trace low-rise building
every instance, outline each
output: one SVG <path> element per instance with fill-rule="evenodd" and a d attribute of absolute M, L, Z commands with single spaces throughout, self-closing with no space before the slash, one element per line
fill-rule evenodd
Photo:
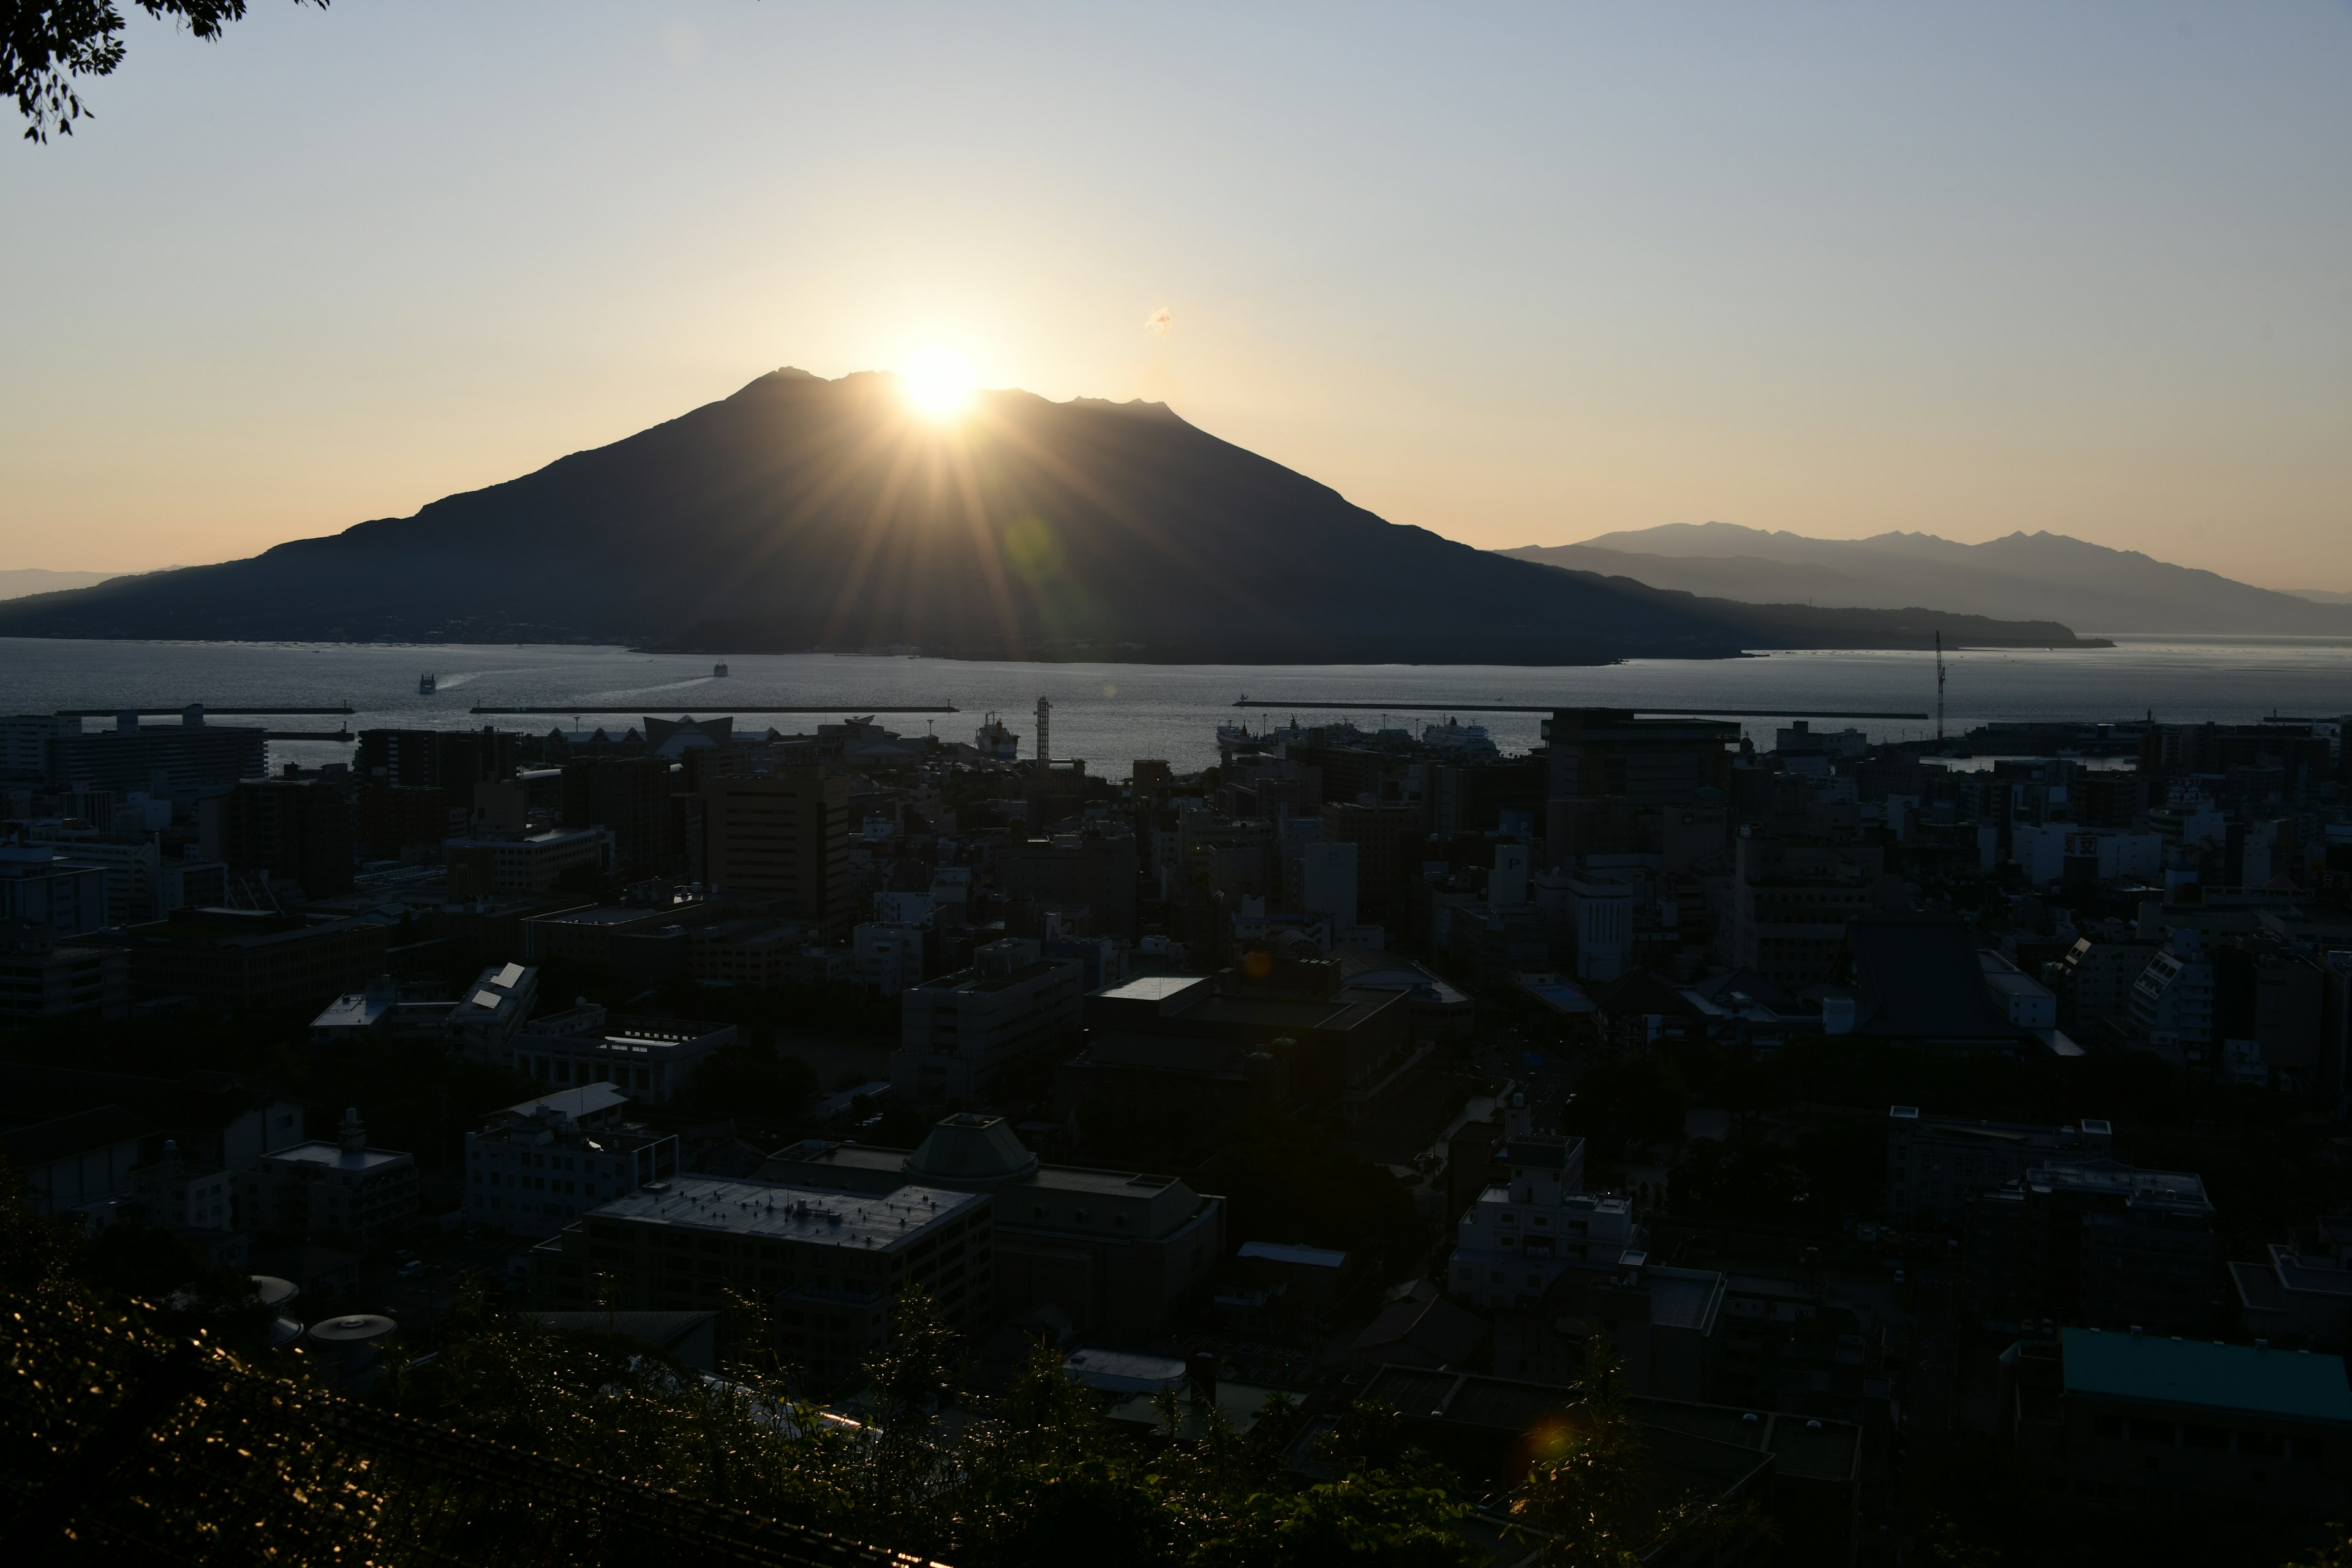
<path fill-rule="evenodd" d="M 1640 1253 L 1643 1242 L 1629 1199 L 1583 1193 L 1584 1146 L 1582 1139 L 1532 1133 L 1511 1137 L 1502 1152 L 1510 1180 L 1486 1189 L 1460 1219 L 1447 1272 L 1451 1290 L 1485 1308 L 1532 1307 L 1569 1268 L 1619 1268 L 1629 1253 Z"/>
<path fill-rule="evenodd" d="M 53 944 L 27 935 L 13 940 L 0 935 L 0 1024 L 15 1024 L 89 1012 L 114 1019 L 127 1016 L 130 992 L 128 956 L 121 949 L 104 945 Z"/>
<path fill-rule="evenodd" d="M 799 972 L 800 952 L 812 929 L 805 921 L 742 917 L 690 928 L 688 933 L 689 974 L 697 984 L 775 989 L 805 978 Z"/>
<path fill-rule="evenodd" d="M 389 928 L 374 920 L 350 918 L 314 922 L 274 911 L 206 908 L 173 910 L 166 920 L 113 933 L 108 940 L 127 952 L 132 995 L 140 1000 L 184 996 L 226 1012 L 311 1006 L 361 985 L 383 969 Z"/>
<path fill-rule="evenodd" d="M 2076 1500 L 2133 1507 L 2170 1506 L 2189 1498 L 2231 1502 L 2315 1521 L 2334 1518 L 2352 1489 L 2352 1395 L 2341 1356 L 2095 1328 L 2067 1328 L 2051 1341 L 2020 1342 L 2003 1357 L 2009 1405 L 2005 1412 L 2020 1458 Z"/>
<path fill-rule="evenodd" d="M 1038 942 L 1009 939 L 987 944 L 975 952 L 973 967 L 925 983 L 903 993 L 902 1045 L 891 1057 L 891 1080 L 900 1093 L 921 1104 L 984 1101 L 1005 1069 L 1043 1058 L 1071 1040 L 1078 1027 L 1084 969 L 1076 962 L 1045 959 Z"/>
<path fill-rule="evenodd" d="M 678 1096 L 703 1058 L 740 1037 L 735 1026 L 679 1019 L 604 1016 L 602 1009 L 583 1010 L 576 1020 L 562 1014 L 537 1021 L 515 1038 L 512 1053 L 516 1070 L 537 1082 L 559 1088 L 609 1082 L 645 1105 L 665 1104 Z"/>
<path fill-rule="evenodd" d="M 312 1141 L 268 1152 L 236 1180 L 247 1228 L 285 1235 L 300 1236 L 363 1251 L 388 1240 L 414 1219 L 419 1207 L 417 1172 L 412 1153 L 370 1147 L 356 1110 L 347 1110 L 335 1142 Z"/>
<path fill-rule="evenodd" d="M 612 873 L 614 862 L 614 836 L 603 826 L 494 837 L 454 837 L 444 840 L 443 850 L 448 872 L 448 897 L 458 901 L 488 895 L 546 894 L 557 890 L 569 871 L 600 879 Z"/>
<path fill-rule="evenodd" d="M 629 1098 L 611 1083 L 599 1083 L 543 1096 L 494 1113 L 484 1129 L 465 1135 L 467 1219 L 523 1237 L 549 1237 L 595 1207 L 677 1174 L 678 1139 L 626 1119 Z"/>
<path fill-rule="evenodd" d="M 2047 1160 L 2005 1187 L 1979 1194 L 1969 1205 L 1961 1291 L 1970 1314 L 1990 1324 L 2023 1325 L 2048 1320 L 2171 1333 L 2208 1333 L 2221 1325 L 2224 1281 L 2211 1203 L 2194 1173 L 2138 1169 L 2105 1159 Z"/>
<path fill-rule="evenodd" d="M 486 967 L 462 993 L 447 1024 L 452 1047 L 473 1059 L 504 1066 L 512 1060 L 512 1041 L 531 1017 L 538 1001 L 539 969 L 514 962 Z"/>
<path fill-rule="evenodd" d="M 993 1247 L 990 1195 L 917 1184 L 870 1194 L 776 1183 L 682 1176 L 602 1205 L 533 1248 L 529 1257 L 529 1292 L 536 1310 L 704 1310 L 733 1309 L 740 1296 L 758 1301 L 770 1318 L 777 1352 L 824 1385 L 845 1384 L 887 1338 L 891 1303 L 909 1288 L 929 1289 L 950 1325 L 966 1332 L 987 1322 L 991 1310 Z"/>
<path fill-rule="evenodd" d="M 1888 1114 L 1885 1208 L 1891 1216 L 1906 1222 L 1957 1226 L 1965 1218 L 1968 1202 L 1980 1193 L 1999 1189 L 2022 1178 L 2027 1171 L 2053 1158 L 2105 1156 L 2112 1148 L 2113 1128 L 2108 1121 L 2085 1118 L 2078 1124 L 2059 1128 L 1923 1115 L 1916 1106 L 1891 1106 Z"/>
<path fill-rule="evenodd" d="M 1223 1252 L 1223 1199 L 1197 1193 L 1180 1177 L 1042 1164 L 1000 1117 L 966 1113 L 946 1118 L 912 1152 L 815 1141 L 778 1151 L 761 1169 L 762 1177 L 801 1185 L 886 1194 L 911 1184 L 992 1193 L 995 1199 L 995 1304 L 999 1317 L 1014 1318 L 1040 1307 L 1058 1307 L 1079 1332 L 1105 1331 L 1146 1340 L 1170 1331 L 1186 1306 L 1205 1293 Z"/>
<path fill-rule="evenodd" d="M 2260 1342 L 2340 1352 L 2352 1339 L 2352 1219 L 2339 1216 L 2323 1219 L 2287 1244 L 2271 1244 L 2262 1264 L 2231 1262 L 2229 1266 L 2243 1330 Z"/>

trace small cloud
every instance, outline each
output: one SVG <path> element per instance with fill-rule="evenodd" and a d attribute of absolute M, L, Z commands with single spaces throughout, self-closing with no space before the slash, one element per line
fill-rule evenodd
<path fill-rule="evenodd" d="M 1166 338 L 1172 329 L 1172 312 L 1168 307 L 1162 306 L 1150 312 L 1146 321 L 1146 330 L 1157 337 Z"/>

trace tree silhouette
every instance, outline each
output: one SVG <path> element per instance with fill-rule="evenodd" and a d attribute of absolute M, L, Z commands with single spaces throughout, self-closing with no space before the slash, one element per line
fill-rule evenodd
<path fill-rule="evenodd" d="M 26 123 L 25 139 L 46 143 L 51 132 L 71 135 L 74 121 L 89 114 L 75 89 L 78 79 L 110 75 L 125 58 L 124 15 L 111 0 L 65 0 L 46 5 L 26 0 L 0 0 L 0 89 L 12 94 Z M 198 39 L 217 39 L 226 25 L 245 17 L 247 0 L 132 0 L 139 9 L 154 17 L 180 22 Z M 324 7 L 330 0 L 292 0 Z"/>

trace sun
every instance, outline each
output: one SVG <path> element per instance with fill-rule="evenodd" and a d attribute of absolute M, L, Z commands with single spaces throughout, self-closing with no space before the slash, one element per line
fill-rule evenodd
<path fill-rule="evenodd" d="M 961 408 L 973 391 L 974 378 L 970 363 L 958 352 L 941 345 L 929 345 L 914 352 L 899 367 L 899 377 L 907 397 L 917 411 L 932 418 L 945 418 Z"/>

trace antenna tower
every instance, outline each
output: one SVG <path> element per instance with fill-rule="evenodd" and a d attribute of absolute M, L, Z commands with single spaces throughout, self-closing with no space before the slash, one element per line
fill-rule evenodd
<path fill-rule="evenodd" d="M 1946 670 L 1940 644 L 1940 629 L 1936 633 L 1937 739 L 1940 743 L 1945 738 L 1945 703 Z"/>
<path fill-rule="evenodd" d="M 1041 765 L 1048 762 L 1051 756 L 1050 742 L 1050 700 L 1042 696 L 1038 701 L 1036 710 L 1036 758 Z"/>

